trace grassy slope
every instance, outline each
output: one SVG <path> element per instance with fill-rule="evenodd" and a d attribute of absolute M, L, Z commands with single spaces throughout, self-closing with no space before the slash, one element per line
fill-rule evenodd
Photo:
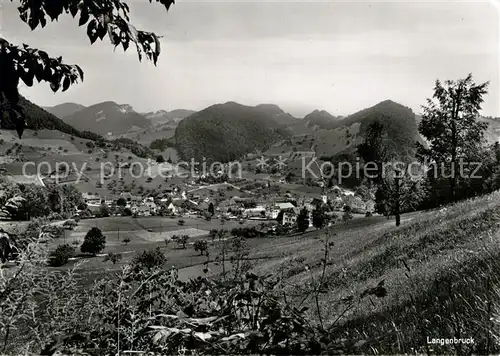
<path fill-rule="evenodd" d="M 323 315 L 332 321 L 345 309 L 340 299 L 374 286 L 383 279 L 388 290 L 388 296 L 379 300 L 363 300 L 347 313 L 342 326 L 338 332 L 341 337 L 370 339 L 381 338 L 375 343 L 378 353 L 402 353 L 415 351 L 426 352 L 426 337 L 476 337 L 475 352 L 491 352 L 488 343 L 489 318 L 488 309 L 493 310 L 499 296 L 491 301 L 488 297 L 492 289 L 486 288 L 487 282 L 492 286 L 499 282 L 500 265 L 496 261 L 500 253 L 498 226 L 500 222 L 500 192 L 489 196 L 457 204 L 442 212 L 419 213 L 410 215 L 400 228 L 396 228 L 393 221 L 387 222 L 375 217 L 360 226 L 338 227 L 333 229 L 336 234 L 333 238 L 332 265 L 327 268 L 328 293 L 323 296 Z M 254 256 L 266 257 L 267 251 L 278 250 L 283 254 L 278 258 L 271 258 L 255 267 L 261 273 L 283 270 L 291 286 L 289 292 L 320 274 L 321 242 L 322 232 L 312 232 L 303 237 L 276 240 L 272 245 L 260 246 L 254 252 Z M 435 351 L 465 353 L 448 345 L 443 348 L 435 347 Z M 305 270 L 304 263 L 312 267 L 309 271 Z M 367 348 L 365 352 L 374 351 Z"/>

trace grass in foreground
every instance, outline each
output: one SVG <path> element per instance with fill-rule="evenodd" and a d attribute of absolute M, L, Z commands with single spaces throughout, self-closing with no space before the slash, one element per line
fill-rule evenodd
<path fill-rule="evenodd" d="M 416 216 L 399 228 L 386 224 L 378 224 L 349 230 L 337 229 L 338 233 L 331 239 L 334 243 L 324 278 L 329 290 L 321 296 L 321 311 L 324 318 L 332 322 L 343 314 L 342 322 L 336 323 L 335 334 L 340 338 L 365 340 L 360 350 L 367 353 L 405 353 L 428 352 L 468 354 L 472 353 L 491 353 L 499 350 L 495 341 L 496 311 L 500 306 L 498 287 L 500 280 L 500 244 L 500 192 L 489 196 L 467 201 L 448 207 L 445 211 L 424 213 Z M 319 239 L 323 233 L 319 232 L 310 236 L 276 243 L 283 256 L 260 264 L 255 269 L 261 273 L 279 271 L 287 277 L 286 293 L 297 294 L 296 302 L 300 299 L 297 290 L 320 277 L 323 254 Z M 348 309 L 342 300 L 361 291 L 374 287 L 383 280 L 388 292 L 387 297 L 377 300 L 366 298 Z M 427 343 L 427 338 L 464 338 L 473 337 L 476 343 L 469 345 L 433 345 Z M 315 318 L 314 300 L 308 300 L 304 304 L 311 308 L 310 317 Z"/>

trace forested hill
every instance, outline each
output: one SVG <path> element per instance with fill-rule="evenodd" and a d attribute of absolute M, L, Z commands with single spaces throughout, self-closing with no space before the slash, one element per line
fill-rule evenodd
<path fill-rule="evenodd" d="M 100 135 L 87 131 L 81 131 L 66 123 L 54 115 L 48 112 L 39 106 L 31 102 L 24 97 L 20 96 L 19 104 L 23 110 L 26 118 L 26 129 L 39 130 L 45 129 L 52 130 L 57 130 L 73 136 L 93 140 L 100 140 L 104 139 Z M 15 130 L 15 125 L 7 119 L 8 120 L 2 120 L 2 128 Z M 4 119 L 6 117 L 4 113 L 2 113 Z"/>
<path fill-rule="evenodd" d="M 201 160 L 205 157 L 210 160 L 225 162 L 239 158 L 245 154 L 259 150 L 264 150 L 287 135 L 282 124 L 284 115 L 282 111 L 272 110 L 264 110 L 263 106 L 251 107 L 232 102 L 222 104 L 216 104 L 193 114 L 181 121 L 175 132 L 175 143 L 181 158 Z"/>

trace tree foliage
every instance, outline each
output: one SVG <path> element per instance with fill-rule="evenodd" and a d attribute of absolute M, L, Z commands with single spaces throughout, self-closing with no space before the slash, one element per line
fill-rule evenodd
<path fill-rule="evenodd" d="M 422 185 L 422 181 L 421 177 L 412 177 L 407 170 L 392 170 L 387 173 L 379 185 L 375 194 L 375 211 L 386 216 L 394 215 L 396 218 L 396 226 L 400 225 L 400 214 L 407 212 L 412 211 L 417 209 L 426 196 Z"/>
<path fill-rule="evenodd" d="M 303 233 L 308 229 L 309 225 L 309 214 L 308 210 L 304 207 L 305 208 L 301 209 L 297 217 L 297 227 L 299 231 L 299 232 Z"/>
<path fill-rule="evenodd" d="M 423 162 L 444 168 L 448 181 L 451 201 L 457 200 L 457 185 L 460 184 L 461 175 L 459 171 L 460 162 L 468 163 L 475 160 L 474 155 L 481 151 L 481 147 L 484 142 L 484 132 L 487 127 L 486 123 L 478 121 L 479 111 L 483 102 L 483 96 L 487 94 L 488 82 L 480 84 L 475 83 L 470 73 L 466 78 L 457 80 L 447 80 L 442 84 L 438 79 L 435 84 L 433 98 L 427 100 L 427 104 L 424 108 L 424 113 L 419 128 L 420 133 L 429 141 L 429 147 L 427 148 L 420 144 L 418 148 L 418 156 Z M 433 183 L 439 184 L 440 177 L 429 176 L 429 179 L 433 179 Z M 429 172 L 434 173 L 431 169 Z"/>
<path fill-rule="evenodd" d="M 144 269 L 151 270 L 163 266 L 167 260 L 164 254 L 158 246 L 156 249 L 152 250 L 144 251 L 136 255 L 133 260 L 132 264 L 137 269 L 141 269 L 146 268 Z"/>
<path fill-rule="evenodd" d="M 32 184 L 28 184 L 21 187 L 22 195 L 25 199 L 22 207 L 22 211 L 25 216 L 27 220 L 29 220 L 34 217 L 46 216 L 50 213 L 50 209 L 47 203 L 48 201 L 48 192 L 45 187 Z"/>
<path fill-rule="evenodd" d="M 71 246 L 67 244 L 63 244 L 65 245 L 60 245 L 50 254 L 49 259 L 49 265 L 53 267 L 59 267 L 64 265 L 68 262 L 70 257 L 72 257 L 75 251 L 74 247 Z"/>
<path fill-rule="evenodd" d="M 200 255 L 203 255 L 204 253 L 208 253 L 208 242 L 205 240 L 198 240 L 193 243 L 193 247 L 195 251 L 199 252 Z"/>
<path fill-rule="evenodd" d="M 367 172 L 372 177 L 373 182 L 380 182 L 383 174 L 382 169 L 383 164 L 388 162 L 396 156 L 398 148 L 396 147 L 390 147 L 391 141 L 388 140 L 388 132 L 382 121 L 374 120 L 366 129 L 364 142 L 357 146 L 357 154 L 362 158 L 366 165 Z"/>
<path fill-rule="evenodd" d="M 125 207 L 127 204 L 127 202 L 125 198 L 122 197 L 118 198 L 118 199 L 116 203 L 118 206 Z"/>
<path fill-rule="evenodd" d="M 186 245 L 188 240 L 189 240 L 189 235 L 180 235 L 182 236 L 178 236 L 177 241 L 178 245 L 179 245 L 183 248 L 181 249 L 186 249 Z"/>
<path fill-rule="evenodd" d="M 102 233 L 100 229 L 96 227 L 92 227 L 87 233 L 81 246 L 81 253 L 89 253 L 95 255 L 99 253 L 104 250 L 106 242 L 106 237 Z"/>
<path fill-rule="evenodd" d="M 313 226 L 318 229 L 322 229 L 327 223 L 327 216 L 325 210 L 322 206 L 318 206 L 313 210 L 312 214 L 312 218 Z"/>

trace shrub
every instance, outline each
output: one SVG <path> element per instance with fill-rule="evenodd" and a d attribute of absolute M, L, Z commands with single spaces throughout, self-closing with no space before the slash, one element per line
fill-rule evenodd
<path fill-rule="evenodd" d="M 102 204 L 99 208 L 99 209 L 96 214 L 96 217 L 109 217 L 110 214 L 109 211 L 108 207 L 104 204 Z"/>
<path fill-rule="evenodd" d="M 132 216 L 132 212 L 129 208 L 125 208 L 124 207 L 122 216 Z"/>
<path fill-rule="evenodd" d="M 47 217 L 48 220 L 51 221 L 62 220 L 63 218 L 61 214 L 56 212 L 51 212 Z"/>
<path fill-rule="evenodd" d="M 164 163 L 165 161 L 164 157 L 162 155 L 158 155 L 156 158 L 156 162 L 159 163 Z"/>
<path fill-rule="evenodd" d="M 63 227 L 67 229 L 72 230 L 78 225 L 76 221 L 72 219 L 71 219 L 64 221 Z"/>
<path fill-rule="evenodd" d="M 193 245 L 195 252 L 199 252 L 201 256 L 202 255 L 205 253 L 208 253 L 208 244 L 206 240 L 197 240 L 199 241 L 195 241 Z"/>
<path fill-rule="evenodd" d="M 353 215 L 350 210 L 349 211 L 345 211 L 343 215 L 342 216 L 343 221 L 346 222 L 349 220 L 353 219 Z"/>
<path fill-rule="evenodd" d="M 184 249 L 186 249 L 186 245 L 189 238 L 189 235 L 183 235 L 177 238 L 177 243 Z"/>
<path fill-rule="evenodd" d="M 89 253 L 95 255 L 103 250 L 104 250 L 106 242 L 106 237 L 102 233 L 100 229 L 96 227 L 92 227 L 88 232 L 85 237 L 81 247 L 81 253 Z"/>
<path fill-rule="evenodd" d="M 122 255 L 118 253 L 113 253 L 111 252 L 106 255 L 103 261 L 105 262 L 109 261 L 115 264 L 121 260 L 122 259 Z"/>
<path fill-rule="evenodd" d="M 68 244 L 63 244 L 65 245 L 59 245 L 49 256 L 49 265 L 53 267 L 59 267 L 64 265 L 68 262 L 70 257 L 72 257 L 76 249 Z"/>
<path fill-rule="evenodd" d="M 167 260 L 165 256 L 158 246 L 157 248 L 153 250 L 145 251 L 135 256 L 132 262 L 132 264 L 136 270 L 139 269 L 144 269 L 150 270 L 161 267 L 165 264 Z"/>

